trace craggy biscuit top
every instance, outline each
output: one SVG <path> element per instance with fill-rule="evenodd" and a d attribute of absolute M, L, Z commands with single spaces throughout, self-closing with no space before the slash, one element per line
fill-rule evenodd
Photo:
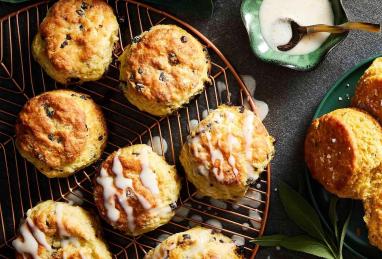
<path fill-rule="evenodd" d="M 102 66 L 101 70 L 105 70 L 111 59 L 111 53 L 114 43 L 117 39 L 118 23 L 111 7 L 104 0 L 61 0 L 56 3 L 50 8 L 46 17 L 41 23 L 38 37 L 43 40 L 45 54 L 56 71 L 69 74 L 74 76 L 69 80 L 79 80 L 88 76 L 96 70 L 100 70 L 100 62 Z M 82 77 L 80 79 L 76 79 L 76 76 Z"/>
<path fill-rule="evenodd" d="M 194 162 L 197 166 L 197 173 L 207 178 L 212 178 L 217 182 L 226 185 L 247 185 L 255 181 L 267 165 L 273 156 L 274 151 L 273 140 L 260 120 L 253 112 L 240 107 L 222 105 L 217 109 L 211 112 L 190 134 L 185 148 L 188 148 Z"/>
<path fill-rule="evenodd" d="M 169 165 L 147 145 L 136 145 L 121 149 L 108 157 L 102 165 L 99 174 L 95 179 L 95 186 L 94 190 L 96 203 L 102 216 L 112 225 L 117 228 L 132 235 L 138 234 L 142 231 L 147 232 L 146 228 L 153 224 L 157 224 L 155 221 L 161 218 L 166 218 L 170 219 L 174 213 L 173 211 L 176 207 L 176 201 L 179 195 L 180 183 L 174 167 Z"/>
<path fill-rule="evenodd" d="M 377 58 L 372 64 L 365 72 L 359 81 L 352 101 L 352 105 L 366 111 L 375 117 L 382 123 L 382 58 Z"/>
<path fill-rule="evenodd" d="M 112 258 L 106 246 L 100 238 L 100 232 L 99 223 L 86 211 L 80 207 L 70 205 L 66 203 L 49 200 L 39 204 L 27 212 L 27 218 L 20 228 L 20 235 L 11 243 L 16 250 L 16 258 L 39 258 L 43 259 L 58 258 L 94 258 L 101 259 Z"/>
<path fill-rule="evenodd" d="M 29 100 L 20 113 L 16 127 L 16 133 L 18 148 L 23 152 L 27 153 L 37 159 L 44 162 L 49 166 L 57 168 L 74 161 L 83 150 L 85 145 L 88 132 L 86 121 L 86 115 L 82 108 L 77 102 L 71 95 L 77 93 L 69 91 L 58 90 L 44 93 Z"/>
<path fill-rule="evenodd" d="M 160 259 L 164 258 L 175 259 L 188 258 L 199 259 L 208 258 L 231 259 L 239 259 L 243 257 L 237 253 L 237 247 L 232 241 L 232 240 L 222 234 L 213 231 L 213 230 L 201 227 L 196 227 L 189 230 L 172 235 L 165 240 L 155 248 L 150 251 L 144 258 L 147 259 Z"/>
<path fill-rule="evenodd" d="M 134 39 L 132 44 L 128 47 L 120 58 L 121 62 L 121 80 L 125 82 L 131 93 L 139 96 L 149 102 L 153 102 L 162 105 L 173 106 L 180 106 L 190 100 L 188 99 L 202 90 L 205 82 L 209 82 L 208 71 L 210 67 L 210 62 L 207 56 L 207 51 L 203 47 L 194 37 L 184 30 L 174 25 L 158 25 Z"/>

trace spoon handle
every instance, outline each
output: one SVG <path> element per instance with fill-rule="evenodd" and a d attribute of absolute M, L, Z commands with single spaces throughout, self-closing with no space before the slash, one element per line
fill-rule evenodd
<path fill-rule="evenodd" d="M 351 30 L 358 30 L 370 32 L 380 32 L 380 24 L 376 24 L 361 22 L 348 22 L 343 24 L 330 26 L 330 25 L 319 24 L 310 26 L 306 26 L 307 33 L 323 32 L 338 33 L 342 33 Z"/>

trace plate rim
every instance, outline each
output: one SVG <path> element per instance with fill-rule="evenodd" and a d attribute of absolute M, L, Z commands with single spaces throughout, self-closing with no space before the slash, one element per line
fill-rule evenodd
<path fill-rule="evenodd" d="M 312 121 L 317 118 L 321 109 L 322 109 L 329 98 L 342 82 L 358 69 L 363 66 L 371 62 L 382 55 L 378 54 L 362 60 L 353 66 L 345 72 L 335 81 L 322 99 L 320 103 L 317 107 L 312 118 Z M 316 198 L 313 192 L 312 185 L 313 180 L 311 176 L 308 168 L 304 160 L 304 174 L 306 182 L 310 200 L 314 208 L 318 214 L 325 228 L 330 229 L 329 224 L 322 213 L 322 212 L 319 208 Z M 345 237 L 344 245 L 351 253 L 361 258 L 367 258 L 367 257 L 351 247 L 348 243 Z"/>

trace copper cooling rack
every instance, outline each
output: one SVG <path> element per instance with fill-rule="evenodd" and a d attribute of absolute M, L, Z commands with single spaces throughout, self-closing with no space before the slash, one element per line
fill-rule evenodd
<path fill-rule="evenodd" d="M 168 151 L 163 154 L 169 163 L 175 164 L 180 174 L 184 175 L 178 159 L 179 150 L 188 135 L 191 119 L 201 120 L 203 111 L 213 109 L 223 102 L 242 106 L 246 101 L 252 110 L 255 110 L 254 103 L 242 81 L 232 66 L 219 50 L 202 34 L 186 23 L 168 14 L 136 1 L 117 1 L 108 1 L 114 9 L 120 24 L 120 40 L 114 54 L 114 61 L 106 74 L 101 80 L 70 88 L 89 94 L 102 107 L 107 119 L 109 131 L 109 141 L 102 159 L 119 147 L 140 143 L 146 143 L 155 136 L 165 139 L 168 144 Z M 0 201 L 0 258 L 14 258 L 14 252 L 11 243 L 17 233 L 19 224 L 28 209 L 40 202 L 48 199 L 68 201 L 76 196 L 83 201 L 83 206 L 90 210 L 96 211 L 92 195 L 91 180 L 100 162 L 98 162 L 66 179 L 48 179 L 22 158 L 15 149 L 14 134 L 14 127 L 18 112 L 28 99 L 45 91 L 63 87 L 48 77 L 37 63 L 33 61 L 30 50 L 31 40 L 38 30 L 38 26 L 46 14 L 51 2 L 39 2 L 0 19 Z M 213 84 L 187 106 L 169 117 L 159 118 L 141 112 L 127 102 L 118 89 L 118 62 L 116 58 L 133 37 L 159 23 L 176 24 L 186 29 L 201 41 L 208 49 L 212 62 L 211 77 Z M 169 235 L 189 228 L 191 224 L 198 224 L 211 228 L 217 227 L 206 222 L 209 219 L 219 220 L 223 225 L 222 233 L 230 237 L 234 235 L 245 238 L 245 243 L 241 248 L 246 258 L 255 257 L 258 247 L 248 240 L 262 234 L 267 222 L 270 191 L 270 168 L 265 172 L 250 190 L 260 195 L 247 197 L 258 205 L 253 207 L 247 204 L 236 204 L 229 202 L 222 206 L 196 194 L 194 187 L 183 178 L 181 196 L 178 202 L 178 207 L 188 207 L 189 213 L 185 216 L 178 215 L 176 220 L 169 223 L 152 232 L 133 238 L 122 234 L 103 223 L 104 236 L 115 258 L 142 258 L 146 252 L 157 245 L 159 236 L 165 234 Z M 217 87 L 219 81 L 225 84 L 225 90 Z M 251 212 L 257 212 L 260 217 L 251 217 Z M 165 143 L 161 141 L 162 152 Z"/>

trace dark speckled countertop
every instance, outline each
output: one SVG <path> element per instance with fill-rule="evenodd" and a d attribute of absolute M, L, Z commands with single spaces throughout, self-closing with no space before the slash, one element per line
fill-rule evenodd
<path fill-rule="evenodd" d="M 300 233 L 297 227 L 287 219 L 279 200 L 278 195 L 275 189 L 281 179 L 297 187 L 297 179 L 303 177 L 304 166 L 303 155 L 303 142 L 306 130 L 316 108 L 324 95 L 335 81 L 347 70 L 364 59 L 382 52 L 382 36 L 355 32 L 350 33 L 346 40 L 331 52 L 320 66 L 310 72 L 298 72 L 277 66 L 264 63 L 256 59 L 249 46 L 248 38 L 240 16 L 240 0 L 217 0 L 214 15 L 209 19 L 194 20 L 186 17 L 182 18 L 198 29 L 210 39 L 228 58 L 240 74 L 246 74 L 254 76 L 257 82 L 255 97 L 268 103 L 270 111 L 264 122 L 270 132 L 277 140 L 276 146 L 277 154 L 272 163 L 272 189 L 270 215 L 266 230 L 267 234 L 279 233 L 290 234 Z M 371 22 L 381 22 L 382 6 L 381 0 L 343 0 L 349 20 L 359 20 Z M 257 258 L 313 258 L 305 255 L 289 252 L 284 249 L 279 250 L 273 249 L 261 249 Z M 13 5 L 0 3 L 0 17 L 23 6 L 21 5 Z M 355 258 L 346 252 L 344 258 Z"/>

